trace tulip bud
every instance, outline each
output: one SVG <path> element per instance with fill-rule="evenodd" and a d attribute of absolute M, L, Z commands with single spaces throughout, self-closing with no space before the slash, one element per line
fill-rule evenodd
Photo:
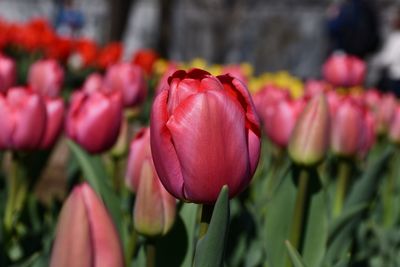
<path fill-rule="evenodd" d="M 125 107 L 131 107 L 136 106 L 142 103 L 146 96 L 147 92 L 147 88 L 146 83 L 144 78 L 144 74 L 140 67 L 131 65 L 127 63 L 121 63 L 111 66 L 107 71 L 104 82 L 105 82 L 105 88 L 106 88 L 113 92 L 122 92 L 122 97 L 123 103 Z"/>
<path fill-rule="evenodd" d="M 361 143 L 359 151 L 359 155 L 361 156 L 365 156 L 371 148 L 375 142 L 376 136 L 376 123 L 375 118 L 372 113 L 371 111 L 366 110 L 364 114 L 363 126 L 363 130 L 361 136 Z"/>
<path fill-rule="evenodd" d="M 332 90 L 332 85 L 331 85 L 325 81 L 321 80 L 307 80 L 304 87 L 305 87 L 305 96 L 308 97 L 312 97 L 321 93 L 325 93 Z"/>
<path fill-rule="evenodd" d="M 323 66 L 323 74 L 325 79 L 329 82 L 336 86 L 347 86 L 345 87 L 360 85 L 363 83 L 365 77 L 366 69 L 366 65 L 364 61 L 354 56 L 345 54 L 334 54 L 329 57 Z"/>
<path fill-rule="evenodd" d="M 352 156 L 356 155 L 361 145 L 362 138 L 361 137 L 364 130 L 363 125 L 364 127 L 364 112 L 362 108 L 350 98 L 347 98 L 342 101 L 337 109 L 336 113 L 332 115 L 332 123 L 331 130 L 332 128 L 331 141 L 331 147 L 334 153 L 343 156 Z"/>
<path fill-rule="evenodd" d="M 247 186 L 257 167 L 260 151 L 260 128 L 258 118 L 248 91 L 243 83 L 229 75 L 215 77 L 204 71 L 198 69 L 194 69 L 188 72 L 178 70 L 168 79 L 169 87 L 165 89 L 158 95 L 153 104 L 151 116 L 151 148 L 155 166 L 161 181 L 167 190 L 177 198 L 198 203 L 215 203 L 221 188 L 226 184 L 229 188 L 230 197 L 237 195 Z"/>
<path fill-rule="evenodd" d="M 394 113 L 393 119 L 390 126 L 389 135 L 389 139 L 393 142 L 397 144 L 400 144 L 400 105 L 397 105 L 396 109 Z"/>
<path fill-rule="evenodd" d="M 277 103 L 269 108 L 270 112 L 265 112 L 265 117 L 263 122 L 265 131 L 270 140 L 280 147 L 286 147 L 288 144 L 291 135 L 299 115 L 303 109 L 305 104 L 303 100 L 287 100 L 282 100 Z"/>
<path fill-rule="evenodd" d="M 91 73 L 86 79 L 82 87 L 82 90 L 87 93 L 90 94 L 101 90 L 103 85 L 103 78 L 100 74 L 96 73 Z"/>
<path fill-rule="evenodd" d="M 14 60 L 5 56 L 0 54 L 0 93 L 4 93 L 11 87 L 15 85 L 16 81 L 16 65 Z"/>
<path fill-rule="evenodd" d="M 325 96 L 321 94 L 312 98 L 300 115 L 289 142 L 288 148 L 289 154 L 294 162 L 300 165 L 305 165 L 307 166 L 314 165 L 323 160 L 327 150 L 329 142 L 329 132 L 330 128 L 329 117 L 329 108 Z"/>
<path fill-rule="evenodd" d="M 396 109 L 397 103 L 396 97 L 393 94 L 389 93 L 384 95 L 383 95 L 380 102 L 376 112 L 377 128 L 378 134 L 386 134 L 389 129 L 392 120 Z"/>
<path fill-rule="evenodd" d="M 65 108 L 63 100 L 60 98 L 51 99 L 49 98 L 45 98 L 45 102 L 47 118 L 46 127 L 43 137 L 41 141 L 40 148 L 45 149 L 49 148 L 53 146 L 61 132 L 64 120 Z"/>
<path fill-rule="evenodd" d="M 0 93 L 0 123 L 1 127 L 0 134 L 0 149 L 28 150 L 37 149 L 39 146 L 46 128 L 46 108 L 41 96 L 22 87 L 15 87 L 8 90 L 5 96 Z"/>
<path fill-rule="evenodd" d="M 120 94 L 116 93 L 108 94 L 101 92 L 96 92 L 89 95 L 81 91 L 77 91 L 72 95 L 70 107 L 66 119 L 66 127 L 67 135 L 91 153 L 100 153 L 105 151 L 112 147 L 117 139 L 120 129 L 122 118 L 122 107 Z"/>
<path fill-rule="evenodd" d="M 277 87 L 270 85 L 264 87 L 253 96 L 254 102 L 255 107 L 260 117 L 264 121 L 266 121 L 266 117 L 267 117 L 269 112 L 271 112 L 270 108 L 276 103 L 277 103 L 285 99 L 289 99 L 290 95 L 289 91 L 281 89 Z"/>
<path fill-rule="evenodd" d="M 62 68 L 57 61 L 52 59 L 46 60 L 40 60 L 36 62 L 30 67 L 28 77 L 28 82 L 32 89 L 32 90 L 37 92 L 44 96 L 55 97 L 59 95 L 61 90 L 64 78 L 64 72 Z"/>
<path fill-rule="evenodd" d="M 122 247 L 115 227 L 109 214 L 101 201 L 93 190 L 88 184 L 85 183 L 75 187 L 64 204 L 59 217 L 57 228 L 56 237 L 53 246 L 50 262 L 50 267 L 86 267 L 90 266 L 95 267 L 124 267 L 124 261 Z"/>

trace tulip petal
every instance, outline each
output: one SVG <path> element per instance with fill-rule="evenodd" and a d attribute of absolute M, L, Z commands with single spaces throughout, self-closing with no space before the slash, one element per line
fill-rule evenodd
<path fill-rule="evenodd" d="M 82 198 L 81 189 L 77 186 L 65 203 L 60 214 L 57 229 L 56 239 L 53 246 L 52 254 L 50 263 L 50 267 L 83 267 L 94 266 L 92 261 L 93 255 L 90 237 L 90 232 L 89 219 L 86 212 L 86 208 Z"/>
<path fill-rule="evenodd" d="M 167 122 L 167 126 L 171 133 L 175 149 L 182 166 L 182 171 L 184 179 L 184 192 L 186 197 L 194 202 L 209 203 L 215 202 L 223 185 L 227 184 L 231 195 L 235 195 L 244 188 L 240 186 L 244 176 L 248 177 L 250 172 L 249 159 L 245 126 L 245 119 L 242 109 L 223 91 L 219 92 L 211 90 L 196 94 L 180 104 Z"/>
<path fill-rule="evenodd" d="M 13 130 L 15 126 L 14 123 L 14 117 L 5 99 L 1 94 L 0 96 L 0 123 L 1 127 L 0 134 L 0 149 L 5 149 L 10 148 L 12 135 Z"/>
<path fill-rule="evenodd" d="M 173 145 L 171 135 L 165 124 L 166 124 L 168 117 L 167 107 L 168 91 L 164 89 L 154 101 L 151 116 L 151 138 L 150 138 L 153 161 L 158 175 L 166 190 L 176 197 L 181 199 L 184 198 L 183 191 L 183 178 L 180 164 Z"/>
<path fill-rule="evenodd" d="M 89 185 L 85 183 L 81 186 L 83 201 L 86 207 L 86 211 L 88 215 L 90 226 L 91 238 L 94 255 L 93 256 L 93 265 L 88 265 L 86 266 L 107 267 L 123 267 L 124 265 L 123 251 L 118 235 L 117 231 L 104 205 Z"/>

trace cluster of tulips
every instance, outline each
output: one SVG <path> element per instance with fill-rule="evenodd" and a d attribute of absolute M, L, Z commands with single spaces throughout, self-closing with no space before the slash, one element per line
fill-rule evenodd
<path fill-rule="evenodd" d="M 43 20 L 34 20 L 22 25 L 0 22 L 0 197 L 0 266 L 95 266 L 119 267 L 126 266 L 248 266 L 293 267 L 346 266 L 399 266 L 400 183 L 399 179 L 400 107 L 394 95 L 362 87 L 367 67 L 362 60 L 347 54 L 333 54 L 322 67 L 323 80 L 302 80 L 284 72 L 254 76 L 250 65 L 209 65 L 200 58 L 186 64 L 159 59 L 155 52 L 148 50 L 139 51 L 130 62 L 120 62 L 121 44 L 110 44 L 99 50 L 93 41 L 68 39 L 58 36 Z M 49 162 L 52 152 L 69 154 L 59 177 L 67 177 L 66 199 L 42 203 L 34 190 Z"/>

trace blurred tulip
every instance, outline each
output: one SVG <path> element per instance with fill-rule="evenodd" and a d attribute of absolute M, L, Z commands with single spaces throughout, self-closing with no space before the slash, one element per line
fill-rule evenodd
<path fill-rule="evenodd" d="M 376 112 L 378 108 L 381 97 L 382 97 L 380 92 L 376 89 L 368 89 L 370 90 L 366 90 L 363 95 L 364 99 L 364 102 L 371 111 Z"/>
<path fill-rule="evenodd" d="M 366 110 L 364 113 L 363 128 L 363 130 L 361 136 L 361 144 L 359 150 L 359 155 L 361 156 L 365 156 L 374 144 L 375 143 L 376 135 L 376 122 L 374 117 L 371 111 Z"/>
<path fill-rule="evenodd" d="M 103 86 L 103 78 L 101 74 L 97 73 L 91 73 L 86 79 L 82 87 L 82 90 L 87 93 L 90 94 L 101 90 Z"/>
<path fill-rule="evenodd" d="M 16 81 L 16 64 L 14 60 L 8 57 L 1 54 L 0 55 L 0 93 L 4 93 L 5 92 L 11 87 L 15 85 Z"/>
<path fill-rule="evenodd" d="M 144 72 L 147 74 L 145 75 L 151 75 L 153 71 L 153 67 L 159 56 L 154 50 L 150 49 L 141 49 L 136 52 L 132 60 L 132 63 L 141 67 Z"/>
<path fill-rule="evenodd" d="M 123 47 L 121 43 L 119 42 L 114 42 L 110 43 L 102 49 L 101 50 L 97 58 L 97 66 L 102 69 L 105 69 L 113 64 L 117 63 L 120 59 L 122 55 L 123 51 Z"/>
<path fill-rule="evenodd" d="M 59 216 L 56 235 L 50 259 L 50 267 L 89 267 L 87 266 L 96 267 L 124 267 L 123 250 L 115 227 L 110 216 L 101 200 L 87 183 L 83 184 L 75 187 L 65 202 Z"/>
<path fill-rule="evenodd" d="M 310 79 L 312 80 L 307 80 L 307 81 L 304 86 L 305 90 L 304 94 L 305 94 L 306 97 L 310 97 L 310 98 L 321 93 L 325 93 L 332 90 L 332 85 L 331 85 L 325 81 L 321 80 L 314 80 Z"/>
<path fill-rule="evenodd" d="M 62 68 L 57 61 L 52 59 L 46 60 L 40 60 L 34 63 L 30 68 L 28 76 L 28 82 L 31 87 L 33 91 L 35 91 L 44 96 L 55 97 L 59 95 L 61 90 L 64 78 L 64 72 Z"/>
<path fill-rule="evenodd" d="M 353 86 L 360 85 L 364 82 L 366 71 L 366 65 L 364 61 L 354 56 L 345 54 L 338 53 L 330 56 L 326 61 L 323 66 L 323 75 L 326 80 L 336 86 L 343 86 L 348 87 Z"/>
<path fill-rule="evenodd" d="M 348 97 L 341 102 L 332 118 L 332 122 L 331 129 L 332 133 L 331 136 L 331 147 L 333 152 L 341 156 L 355 156 L 359 150 L 361 146 L 362 136 L 364 129 L 364 110 L 354 101 Z"/>
<path fill-rule="evenodd" d="M 270 85 L 268 85 L 264 87 L 261 90 L 254 94 L 253 98 L 254 100 L 254 104 L 258 114 L 263 121 L 266 121 L 266 117 L 268 117 L 268 112 L 272 112 L 274 104 L 285 99 L 289 99 L 290 95 L 289 91 Z"/>
<path fill-rule="evenodd" d="M 167 89 L 169 88 L 168 79 L 172 74 L 178 70 L 176 65 L 171 63 L 170 63 L 165 71 L 160 78 L 158 82 L 157 86 L 155 90 L 156 95 L 158 95 L 162 90 Z"/>
<path fill-rule="evenodd" d="M 138 105 L 142 103 L 146 97 L 147 91 L 146 81 L 145 81 L 143 72 L 138 66 L 134 66 L 127 63 L 122 63 L 111 66 L 105 76 L 105 87 L 113 91 L 118 91 L 122 93 L 123 103 L 125 107 L 130 107 Z"/>
<path fill-rule="evenodd" d="M 150 236 L 161 235 L 166 234 L 171 228 L 175 219 L 176 207 L 176 199 L 168 193 L 160 182 L 153 163 L 150 146 L 150 128 L 143 128 L 135 137 L 132 141 L 130 149 L 126 179 L 127 185 L 136 193 L 136 197 L 134 209 L 134 222 L 135 228 L 139 233 Z"/>
<path fill-rule="evenodd" d="M 337 111 L 337 110 L 341 103 L 344 97 L 343 96 L 338 94 L 336 91 L 333 90 L 326 93 L 326 98 L 328 102 L 331 118 Z"/>
<path fill-rule="evenodd" d="M 27 150 L 38 149 L 46 127 L 46 107 L 41 97 L 37 94 L 28 90 L 23 87 L 15 87 L 9 89 L 5 95 L 0 94 L 0 123 L 1 127 L 0 134 L 0 149 Z"/>
<path fill-rule="evenodd" d="M 302 111 L 305 104 L 303 100 L 296 100 L 284 99 L 272 105 L 270 109 L 270 112 L 266 113 L 263 123 L 266 134 L 271 140 L 273 142 L 280 147 L 286 147 L 288 144 L 291 135 L 299 115 Z"/>
<path fill-rule="evenodd" d="M 379 102 L 379 106 L 377 108 L 376 114 L 377 130 L 378 134 L 384 134 L 388 131 L 395 112 L 397 104 L 397 100 L 393 93 L 386 93 L 388 94 L 384 94 Z"/>
<path fill-rule="evenodd" d="M 81 91 L 77 91 L 72 95 L 70 107 L 67 114 L 66 123 L 66 131 L 68 136 L 79 144 L 88 151 L 92 153 L 101 153 L 111 148 L 117 139 L 120 129 L 122 117 L 122 110 L 121 97 L 119 93 L 108 94 L 101 92 L 95 92 L 90 95 Z"/>
<path fill-rule="evenodd" d="M 321 95 L 314 96 L 310 102 L 307 105 L 301 114 L 297 122 L 290 139 L 288 147 L 289 154 L 294 162 L 300 165 L 310 166 L 318 163 L 323 160 L 328 148 L 329 142 L 330 120 L 328 104 L 324 95 L 320 94 Z"/>
<path fill-rule="evenodd" d="M 63 127 L 65 108 L 63 100 L 60 98 L 53 99 L 45 98 L 45 102 L 47 118 L 46 123 L 46 129 L 40 144 L 40 148 L 45 149 L 49 148 L 53 146 L 60 134 Z"/>
<path fill-rule="evenodd" d="M 215 77 L 200 69 L 194 69 L 188 72 L 178 70 L 169 79 L 169 88 L 164 90 L 158 95 L 153 104 L 151 116 L 151 146 L 155 167 L 162 183 L 171 194 L 178 198 L 197 203 L 214 203 L 222 187 L 228 184 L 230 197 L 237 195 L 248 185 L 254 173 L 258 163 L 260 152 L 260 128 L 258 118 L 248 90 L 242 82 L 228 75 Z"/>
<path fill-rule="evenodd" d="M 231 76 L 236 78 L 242 81 L 243 83 L 247 84 L 248 82 L 248 80 L 241 66 L 242 65 L 226 65 L 222 70 L 222 74 L 230 74 Z"/>
<path fill-rule="evenodd" d="M 393 142 L 397 144 L 400 144 L 400 105 L 397 105 L 390 127 L 389 134 L 389 139 Z"/>

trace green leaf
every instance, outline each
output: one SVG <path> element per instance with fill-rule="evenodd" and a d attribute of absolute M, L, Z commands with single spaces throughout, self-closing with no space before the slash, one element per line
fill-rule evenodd
<path fill-rule="evenodd" d="M 198 215 L 198 206 L 197 204 L 189 203 L 183 203 L 182 207 L 181 207 L 179 215 L 184 223 L 187 234 L 187 246 L 188 244 L 187 251 L 185 257 L 181 266 L 184 267 L 191 267 L 192 265 L 193 258 L 194 254 L 195 235 L 197 215 Z"/>
<path fill-rule="evenodd" d="M 122 224 L 123 218 L 120 207 L 120 202 L 117 196 L 108 184 L 109 178 L 106 173 L 107 173 L 103 164 L 99 156 L 94 156 L 89 154 L 82 149 L 75 143 L 72 141 L 68 140 L 68 145 L 71 151 L 76 158 L 78 162 L 83 173 L 83 177 L 92 187 L 101 198 L 110 213 L 122 240 L 123 237 L 122 232 Z"/>
<path fill-rule="evenodd" d="M 326 201 L 327 197 L 325 192 L 319 185 L 316 192 L 310 192 L 311 196 L 310 204 L 308 212 L 308 217 L 306 222 L 305 233 L 304 246 L 302 252 L 303 257 L 308 266 L 315 267 L 321 266 L 326 250 L 326 245 L 328 237 L 328 206 Z M 319 181 L 319 177 L 316 175 L 311 177 L 311 182 L 315 183 Z"/>
<path fill-rule="evenodd" d="M 361 205 L 369 205 L 377 192 L 379 187 L 376 185 L 383 176 L 381 174 L 384 169 L 389 158 L 393 152 L 393 147 L 390 146 L 385 149 L 385 151 L 376 158 L 375 157 L 366 164 L 367 168 L 360 179 L 354 184 L 345 204 L 343 213 L 347 213 L 350 210 L 360 206 Z M 326 258 L 325 257 L 326 264 L 331 265 L 335 262 L 345 258 L 348 253 L 349 248 L 354 238 L 354 231 L 362 219 L 362 212 L 360 212 L 351 219 L 333 239 L 328 248 Z"/>
<path fill-rule="evenodd" d="M 294 267 L 306 267 L 305 262 L 304 264 L 303 260 L 298 252 L 291 244 L 289 240 L 286 240 L 285 243 L 290 259 Z"/>
<path fill-rule="evenodd" d="M 275 267 L 279 267 L 284 266 L 289 261 L 284 243 L 290 236 L 290 230 L 295 202 L 297 189 L 293 182 L 292 176 L 293 172 L 291 170 L 283 180 L 282 183 L 270 201 L 266 203 L 267 214 L 265 220 L 264 229 L 266 238 L 264 239 L 267 256 L 268 266 Z"/>
<path fill-rule="evenodd" d="M 218 267 L 223 266 L 224 255 L 228 231 L 230 213 L 229 206 L 229 200 L 228 187 L 224 186 L 221 191 L 219 195 L 218 199 L 215 205 L 211 220 L 207 232 L 203 238 L 199 240 L 196 248 L 194 260 L 194 266 L 199 267 Z"/>
<path fill-rule="evenodd" d="M 358 215 L 367 208 L 367 204 L 359 204 L 361 205 L 356 205 L 346 210 L 336 219 L 333 222 L 329 227 L 328 241 L 328 245 L 336 236 L 354 217 Z"/>

